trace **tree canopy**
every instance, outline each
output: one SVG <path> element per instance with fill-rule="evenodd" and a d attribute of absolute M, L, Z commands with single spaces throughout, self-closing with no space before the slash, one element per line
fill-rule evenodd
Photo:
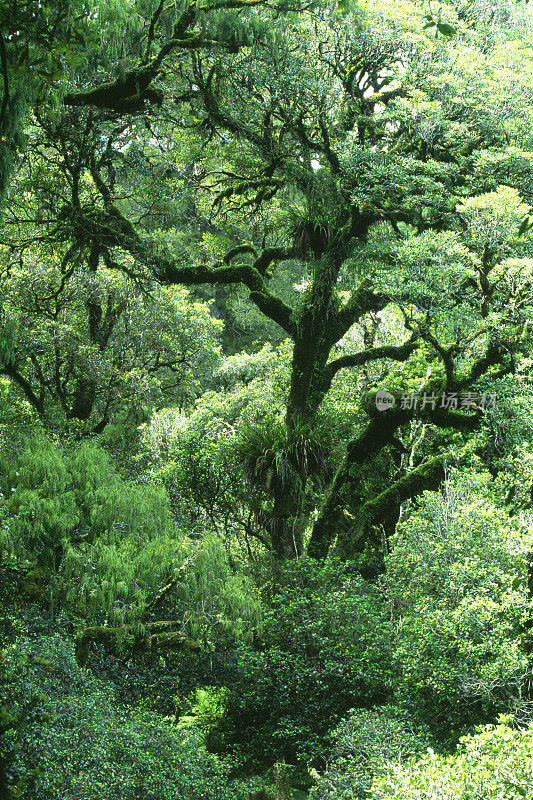
<path fill-rule="evenodd" d="M 229 775 L 252 781 L 228 792 L 258 791 L 251 778 L 273 764 L 277 800 L 288 800 L 287 766 L 313 765 L 316 796 L 352 792 L 408 798 L 412 778 L 421 798 L 433 778 L 471 790 L 471 751 L 504 753 L 510 713 L 525 726 L 531 701 L 529 601 L 533 593 L 530 547 L 533 249 L 531 184 L 533 175 L 532 10 L 525 4 L 500 0 L 376 3 L 351 0 L 76 0 L 14 3 L 0 2 L 0 536 L 11 615 L 2 635 L 9 648 L 5 731 L 10 739 L 1 767 L 19 778 L 18 796 L 76 796 L 79 786 L 67 770 L 55 783 L 31 770 L 22 752 L 42 714 L 70 713 L 75 688 L 61 706 L 18 703 L 21 675 L 26 673 L 38 697 L 45 679 L 26 651 L 48 652 L 54 635 L 62 640 L 50 666 L 83 683 L 77 670 L 95 670 L 81 705 L 89 715 L 93 694 L 108 704 L 108 680 L 127 707 L 124 759 L 134 758 L 135 737 L 150 739 L 146 769 L 163 771 L 166 781 L 143 788 L 148 798 L 189 792 L 169 778 L 174 751 L 190 766 L 200 796 L 212 767 L 215 794 Z M 119 720 L 110 708 L 90 721 L 113 750 Z M 451 756 L 417 758 L 429 744 L 444 752 L 475 727 L 489 724 Z M 137 798 L 141 779 L 118 772 L 114 791 Z M 46 603 L 52 616 L 40 628 L 27 617 L 27 605 Z M 198 742 L 227 762 L 196 763 L 190 749 Z M 186 733 L 168 739 L 154 713 Z M 60 729 L 53 723 L 43 749 L 59 747 Z M 154 698 L 143 692 L 140 664 L 151 677 Z M 405 741 L 409 762 L 392 769 Z M 520 748 L 528 748 L 527 733 L 513 733 Z M 168 766 L 156 766 L 157 741 Z"/>

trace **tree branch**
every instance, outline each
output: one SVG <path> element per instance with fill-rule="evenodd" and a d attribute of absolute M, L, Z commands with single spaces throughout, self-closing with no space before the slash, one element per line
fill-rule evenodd
<path fill-rule="evenodd" d="M 391 301 L 389 296 L 373 291 L 371 282 L 368 278 L 364 278 L 353 292 L 348 302 L 341 308 L 331 313 L 325 337 L 327 344 L 330 348 L 339 341 L 348 331 L 356 321 L 369 312 L 382 310 Z"/>
<path fill-rule="evenodd" d="M 364 503 L 355 515 L 345 535 L 341 535 L 335 548 L 342 557 L 349 558 L 360 539 L 364 537 L 371 526 L 377 526 L 385 520 L 391 508 L 398 507 L 404 502 L 419 495 L 424 491 L 437 489 L 444 478 L 444 464 L 451 454 L 445 453 L 423 463 L 396 481 L 388 488 L 376 497 Z"/>
<path fill-rule="evenodd" d="M 387 358 L 399 361 L 405 361 L 418 347 L 417 341 L 418 335 L 414 334 L 405 344 L 398 346 L 382 346 L 358 353 L 347 355 L 339 358 L 327 364 L 325 379 L 329 387 L 333 379 L 339 370 L 362 365 L 371 361 Z"/>
<path fill-rule="evenodd" d="M 151 82 L 156 78 L 165 59 L 171 52 L 177 49 L 192 51 L 217 47 L 232 49 L 239 46 L 234 42 L 227 43 L 218 39 L 207 39 L 200 33 L 193 33 L 188 30 L 199 14 L 225 8 L 238 8 L 242 10 L 263 4 L 263 0 L 229 0 L 200 9 L 196 8 L 196 0 L 192 0 L 175 24 L 171 38 L 162 46 L 152 61 L 148 62 L 150 48 L 154 38 L 157 20 L 162 10 L 163 3 L 158 7 L 151 20 L 146 51 L 139 65 L 114 81 L 84 92 L 68 92 L 63 101 L 66 106 L 94 106 L 118 113 L 140 114 L 145 111 L 146 103 L 161 106 L 164 96 L 162 89 L 150 87 Z"/>
<path fill-rule="evenodd" d="M 159 273 L 158 280 L 166 284 L 181 284 L 185 286 L 207 284 L 223 284 L 240 283 L 246 286 L 250 291 L 250 300 L 267 316 L 283 328 L 289 336 L 294 337 L 295 327 L 291 317 L 293 310 L 278 297 L 269 291 L 260 272 L 253 265 L 217 265 L 210 267 L 201 265 L 193 267 L 177 267 L 169 262 L 163 274 Z"/>
<path fill-rule="evenodd" d="M 41 417 L 44 417 L 44 406 L 43 399 L 37 396 L 28 380 L 12 365 L 4 365 L 0 370 L 0 375 L 4 375 L 12 379 L 22 390 L 26 398 Z"/>
<path fill-rule="evenodd" d="M 164 7 L 165 0 L 161 0 L 160 4 L 154 13 L 151 19 L 147 39 L 147 43 L 145 51 L 145 55 L 143 60 L 145 64 L 149 63 L 151 46 L 153 42 L 155 34 L 155 28 L 158 19 Z"/>

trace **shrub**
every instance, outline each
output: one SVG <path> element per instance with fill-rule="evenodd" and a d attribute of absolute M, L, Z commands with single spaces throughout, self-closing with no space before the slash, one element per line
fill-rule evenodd
<path fill-rule="evenodd" d="M 390 705 L 379 708 L 369 709 L 355 709 L 346 717 L 333 734 L 335 741 L 332 751 L 333 757 L 326 770 L 310 793 L 310 800 L 353 800 L 353 798 L 367 798 L 375 771 L 381 770 L 388 761 L 401 762 L 415 754 L 424 752 L 429 742 L 427 735 L 422 731 L 415 731 L 406 715 Z"/>
<path fill-rule="evenodd" d="M 421 759 L 414 759 L 404 765 L 390 765 L 386 773 L 376 779 L 371 796 L 377 800 L 448 800 L 483 800 L 487 798 L 500 798 L 504 800 L 520 800 L 533 797 L 533 728 L 514 730 L 509 726 L 510 718 L 501 718 L 498 725 L 479 727 L 476 733 L 462 738 L 457 753 L 446 757 L 436 755 L 431 750 Z"/>
<path fill-rule="evenodd" d="M 6 733 L 6 748 L 15 754 L 11 769 L 16 779 L 16 793 L 28 800 L 116 800 L 139 800 L 232 800 L 237 795 L 227 780 L 227 771 L 214 756 L 206 752 L 196 737 L 172 728 L 158 716 L 144 711 L 133 712 L 117 705 L 111 685 L 99 681 L 77 665 L 71 645 L 57 635 L 11 645 L 2 655 L 3 667 L 12 695 L 21 698 L 25 708 L 24 723 Z M 19 719 L 23 709 L 18 709 Z"/>
<path fill-rule="evenodd" d="M 237 668 L 237 677 L 227 699 L 227 714 L 221 725 L 222 730 L 241 756 L 255 766 L 269 764 L 280 758 L 301 766 L 313 758 L 317 764 L 328 749 L 327 734 L 353 706 L 370 706 L 384 701 L 390 693 L 390 651 L 386 608 L 379 590 L 354 573 L 351 565 L 332 560 L 323 567 L 311 559 L 301 558 L 278 568 L 278 577 L 266 604 L 264 628 L 256 650 L 242 649 Z"/>
<path fill-rule="evenodd" d="M 519 702 L 521 676 L 525 673 L 528 662 L 521 643 L 521 618 L 525 611 L 525 572 L 529 533 L 497 507 L 490 493 L 486 476 L 472 476 L 448 480 L 441 493 L 426 493 L 419 506 L 393 539 L 383 586 L 390 600 L 393 659 L 398 673 L 395 698 L 421 722 L 427 724 L 442 743 L 452 744 L 473 725 L 495 720 L 498 714 L 507 711 Z"/>

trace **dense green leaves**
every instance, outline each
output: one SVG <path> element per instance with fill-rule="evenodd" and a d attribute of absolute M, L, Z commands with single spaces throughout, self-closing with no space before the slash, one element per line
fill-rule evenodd
<path fill-rule="evenodd" d="M 237 793 L 228 782 L 227 772 L 215 758 L 206 752 L 194 735 L 180 732 L 153 714 L 117 707 L 112 686 L 96 679 L 76 664 L 71 646 L 57 635 L 16 642 L 2 653 L 2 666 L 9 690 L 20 698 L 19 714 L 26 714 L 22 724 L 8 729 L 6 746 L 14 749 L 16 756 L 10 767 L 17 782 L 13 797 L 36 798 L 47 796 L 50 800 L 114 798 L 118 795 L 129 800 L 142 796 L 148 799 L 175 798 L 231 800 Z"/>
<path fill-rule="evenodd" d="M 233 800 L 274 779 L 276 800 L 291 800 L 286 775 L 318 800 L 371 796 L 409 798 L 528 797 L 531 699 L 532 487 L 531 369 L 533 280 L 532 177 L 532 12 L 524 2 L 457 3 L 219 0 L 165 4 L 157 0 L 15 3 L 0 1 L 0 528 L 3 686 L 0 699 L 0 793 L 17 798 Z M 497 720 L 501 712 L 515 719 L 480 729 L 452 752 L 462 734 Z M 235 786 L 229 772 L 256 776 Z"/>
<path fill-rule="evenodd" d="M 463 739 L 457 754 L 446 758 L 439 757 L 431 750 L 419 762 L 411 761 L 406 766 L 391 767 L 388 773 L 376 780 L 371 797 L 383 799 L 394 798 L 400 800 L 436 800 L 445 797 L 455 798 L 478 797 L 500 797 L 513 800 L 529 797 L 533 788 L 533 776 L 531 771 L 532 729 L 516 730 L 509 725 L 513 720 L 504 716 L 498 724 L 479 728 L 476 733 Z"/>
<path fill-rule="evenodd" d="M 312 560 L 303 559 L 278 571 L 274 583 L 268 590 L 263 632 L 257 643 L 259 652 L 244 652 L 240 655 L 236 681 L 227 700 L 227 718 L 218 728 L 236 751 L 252 765 L 269 763 L 282 756 L 292 762 L 302 763 L 311 760 L 321 763 L 326 751 L 326 734 L 353 704 L 365 706 L 384 701 L 390 691 L 390 662 L 389 635 L 383 598 L 375 588 L 367 585 L 346 566 L 333 562 L 321 570 Z"/>
<path fill-rule="evenodd" d="M 524 712 L 523 684 L 527 670 L 527 660 L 520 641 L 522 615 L 528 612 L 524 595 L 514 583 L 516 575 L 524 575 L 529 539 L 527 528 L 509 520 L 506 514 L 496 507 L 487 486 L 487 476 L 467 479 L 456 476 L 445 483 L 442 493 L 427 496 L 393 539 L 385 583 L 391 606 L 394 656 L 401 678 L 397 686 L 398 699 L 441 738 L 457 735 L 466 727 L 506 707 L 512 707 L 521 716 Z"/>
<path fill-rule="evenodd" d="M 429 740 L 423 729 L 414 730 L 408 716 L 392 706 L 384 706 L 372 709 L 361 709 L 352 711 L 333 733 L 334 743 L 332 750 L 332 759 L 326 770 L 310 793 L 312 800 L 342 800 L 353 797 L 360 798 L 368 798 L 374 773 L 381 771 L 390 762 L 401 762 L 420 753 L 424 753 Z"/>

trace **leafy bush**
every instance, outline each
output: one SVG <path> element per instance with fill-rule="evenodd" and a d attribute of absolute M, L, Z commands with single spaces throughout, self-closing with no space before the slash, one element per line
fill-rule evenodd
<path fill-rule="evenodd" d="M 404 765 L 391 764 L 385 774 L 376 779 L 371 796 L 377 800 L 481 800 L 487 798 L 500 798 L 504 800 L 522 800 L 533 796 L 533 728 L 514 730 L 509 726 L 510 718 L 501 718 L 498 725 L 479 727 L 475 734 L 462 738 L 457 753 L 447 757 L 437 756 L 431 749 L 421 760 L 414 759 Z"/>
<path fill-rule="evenodd" d="M 304 764 L 313 758 L 318 764 L 328 748 L 327 734 L 350 708 L 383 702 L 390 694 L 391 658 L 385 603 L 379 591 L 353 572 L 352 566 L 331 560 L 324 567 L 311 559 L 303 558 L 279 567 L 277 579 L 265 604 L 264 630 L 256 650 L 242 650 L 237 667 L 237 676 L 227 699 L 227 713 L 219 728 L 239 755 L 253 765 L 265 765 L 283 757 L 293 764 Z"/>
<path fill-rule="evenodd" d="M 75 529 L 79 521 L 79 512 L 76 505 L 71 478 L 60 449 L 51 442 L 41 438 L 28 441 L 23 451 L 14 458 L 12 453 L 2 454 L 0 458 L 0 484 L 2 497 L 5 501 L 4 514 L 6 518 L 6 526 L 0 541 L 0 547 L 20 558 L 33 557 L 39 565 L 47 568 L 57 566 L 62 553 L 63 546 Z"/>
<path fill-rule="evenodd" d="M 0 541 L 0 550 L 15 562 L 34 561 L 48 574 L 53 573 L 55 592 L 81 615 L 87 618 L 104 615 L 116 622 L 138 617 L 148 597 L 157 591 L 168 577 L 176 563 L 181 564 L 188 554 L 184 553 L 183 536 L 172 521 L 167 496 L 163 489 L 124 481 L 112 466 L 106 453 L 94 444 L 85 444 L 65 454 L 57 444 L 41 437 L 27 442 L 21 453 L 0 453 L 0 513 L 3 519 Z"/>
<path fill-rule="evenodd" d="M 57 635 L 14 644 L 3 652 L 2 664 L 11 693 L 19 698 L 26 716 L 23 724 L 7 732 L 5 746 L 15 754 L 11 769 L 14 774 L 18 796 L 31 800 L 113 800 L 119 797 L 123 800 L 214 800 L 232 800 L 237 795 L 227 780 L 227 771 L 214 756 L 208 754 L 194 735 L 173 729 L 154 714 L 130 711 L 117 705 L 111 685 L 99 681 L 77 665 L 71 645 Z"/>
<path fill-rule="evenodd" d="M 521 676 L 526 670 L 526 657 L 521 644 L 521 619 L 525 609 L 525 572 L 528 535 L 526 530 L 496 507 L 488 486 L 488 475 L 448 479 L 441 493 L 427 493 L 393 540 L 383 585 L 390 600 L 392 614 L 393 658 L 398 672 L 396 699 L 422 722 L 428 724 L 442 742 L 454 743 L 472 725 L 486 722 L 519 702 Z M 516 587 L 517 576 L 522 578 L 522 587 Z"/>
<path fill-rule="evenodd" d="M 388 761 L 402 761 L 415 754 L 425 752 L 429 739 L 422 731 L 415 731 L 407 717 L 398 709 L 391 706 L 385 706 L 380 708 L 370 709 L 356 709 L 346 717 L 333 734 L 335 741 L 332 751 L 332 760 L 316 785 L 311 791 L 309 800 L 352 800 L 352 798 L 367 798 L 374 772 L 381 770 Z"/>

